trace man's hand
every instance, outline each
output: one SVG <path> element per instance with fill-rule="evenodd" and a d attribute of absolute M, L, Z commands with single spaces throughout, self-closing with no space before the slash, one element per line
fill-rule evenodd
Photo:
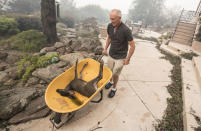
<path fill-rule="evenodd" d="M 128 65 L 130 60 L 127 58 L 124 60 L 124 65 Z"/>
<path fill-rule="evenodd" d="M 103 55 L 106 55 L 107 54 L 107 50 L 105 48 L 102 52 Z"/>

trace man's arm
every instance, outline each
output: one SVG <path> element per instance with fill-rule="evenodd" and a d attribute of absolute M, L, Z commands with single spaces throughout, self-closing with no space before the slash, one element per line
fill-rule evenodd
<path fill-rule="evenodd" d="M 130 59 L 134 52 L 135 48 L 135 44 L 133 40 L 132 41 L 128 41 L 128 43 L 130 46 L 129 52 L 127 58 L 125 59 L 125 63 L 123 64 L 128 65 L 130 60 Z"/>
<path fill-rule="evenodd" d="M 109 47 L 111 40 L 108 34 L 106 41 L 106 44 L 104 49 L 102 53 L 103 54 L 107 54 L 107 48 Z"/>

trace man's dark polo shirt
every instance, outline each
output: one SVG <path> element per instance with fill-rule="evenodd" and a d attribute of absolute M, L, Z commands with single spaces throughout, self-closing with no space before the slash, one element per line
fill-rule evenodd
<path fill-rule="evenodd" d="M 111 40 L 111 44 L 109 52 L 109 54 L 112 58 L 117 59 L 125 59 L 127 55 L 128 49 L 128 41 L 132 41 L 133 39 L 133 37 L 130 29 L 123 23 L 122 23 L 117 27 L 116 32 L 112 24 L 110 23 L 107 28 L 107 32 Z"/>

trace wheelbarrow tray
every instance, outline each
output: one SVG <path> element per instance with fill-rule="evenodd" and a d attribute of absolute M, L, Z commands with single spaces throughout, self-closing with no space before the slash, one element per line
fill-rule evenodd
<path fill-rule="evenodd" d="M 92 96 L 88 98 L 89 97 L 84 96 L 77 92 L 75 92 L 76 97 L 81 101 L 84 102 L 80 105 L 76 105 L 70 98 L 62 96 L 58 93 L 55 91 L 58 89 L 63 89 L 74 79 L 75 75 L 75 65 L 74 65 L 63 73 L 56 77 L 48 86 L 45 93 L 45 101 L 48 107 L 52 110 L 59 113 L 68 113 L 73 112 L 80 109 L 85 106 L 89 102 L 101 91 L 102 91 L 103 87 L 108 83 L 112 76 L 112 72 L 111 71 L 108 67 L 104 66 L 103 67 L 103 78 L 99 81 L 97 85 L 98 89 L 97 90 Z M 90 58 L 88 58 L 81 60 L 78 64 L 77 70 L 78 72 L 78 79 L 80 75 L 79 71 L 80 72 L 83 66 L 87 61 L 88 63 L 88 64 L 82 73 L 82 79 L 85 81 L 89 81 L 98 76 L 99 72 L 100 64 L 99 62 L 95 60 Z"/>

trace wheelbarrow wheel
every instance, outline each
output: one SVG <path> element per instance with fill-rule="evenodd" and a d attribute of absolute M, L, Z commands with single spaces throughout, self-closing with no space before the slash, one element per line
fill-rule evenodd
<path fill-rule="evenodd" d="M 71 120 L 74 116 L 76 112 L 67 113 L 65 114 L 54 112 L 50 118 L 50 120 L 53 125 L 53 127 L 56 127 L 58 129 L 64 125 L 66 123 Z"/>
<path fill-rule="evenodd" d="M 59 113 L 56 113 L 53 119 L 56 124 L 59 124 L 61 121 L 61 115 L 63 114 Z"/>

